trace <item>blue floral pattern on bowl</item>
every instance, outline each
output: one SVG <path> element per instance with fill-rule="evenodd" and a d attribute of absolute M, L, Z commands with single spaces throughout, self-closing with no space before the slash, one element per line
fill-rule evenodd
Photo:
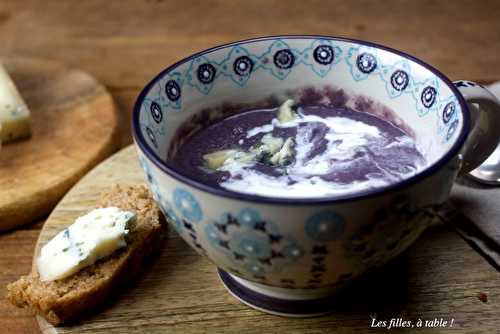
<path fill-rule="evenodd" d="M 203 217 L 202 211 L 199 203 L 191 193 L 184 189 L 180 188 L 176 188 L 173 192 L 173 201 L 178 211 L 182 214 L 183 218 L 193 223 L 197 223 L 201 221 Z"/>
<path fill-rule="evenodd" d="M 288 264 L 292 264 L 304 255 L 304 249 L 299 245 L 297 241 L 290 236 L 282 234 L 277 225 L 270 221 L 263 219 L 255 209 L 245 208 L 236 214 L 228 213 L 223 214 L 219 220 L 207 224 L 205 228 L 205 232 L 212 247 L 218 252 L 222 252 L 231 263 L 233 267 L 239 268 L 255 278 L 265 280 L 267 273 L 283 270 Z"/>
<path fill-rule="evenodd" d="M 418 66 L 403 57 L 389 57 L 388 52 L 372 47 L 325 38 L 320 38 L 305 42 L 297 38 L 278 38 L 273 40 L 241 43 L 196 56 L 162 77 L 144 100 L 142 107 L 147 110 L 140 119 L 141 130 L 159 156 L 166 156 L 168 148 L 163 146 L 168 131 L 170 114 L 179 112 L 187 100 L 221 93 L 224 88 L 229 96 L 242 94 L 242 90 L 258 84 L 258 80 L 269 80 L 269 76 L 286 90 L 289 76 L 309 76 L 319 83 L 340 80 L 353 88 L 366 82 L 384 84 L 386 93 L 383 98 L 388 105 L 395 108 L 410 99 L 415 106 L 416 120 L 421 117 L 424 128 L 434 127 L 444 143 L 453 139 L 460 124 L 460 118 L 448 123 L 431 122 L 440 119 L 442 101 L 454 100 L 457 108 L 460 108 L 452 92 L 433 75 L 424 73 Z"/>
<path fill-rule="evenodd" d="M 391 258 L 405 249 L 437 218 L 436 212 L 441 205 L 436 204 L 420 207 L 415 207 L 407 196 L 401 195 L 395 197 L 389 206 L 378 209 L 369 223 L 361 226 L 347 241 L 345 246 L 349 256 L 362 265 L 368 267 L 372 267 L 379 266 L 386 262 L 386 258 Z"/>
<path fill-rule="evenodd" d="M 344 221 L 342 217 L 338 214 L 332 211 L 322 211 L 315 214 L 308 219 L 305 226 L 306 234 L 312 239 L 318 241 L 324 242 L 338 239 L 342 234 L 344 230 Z"/>

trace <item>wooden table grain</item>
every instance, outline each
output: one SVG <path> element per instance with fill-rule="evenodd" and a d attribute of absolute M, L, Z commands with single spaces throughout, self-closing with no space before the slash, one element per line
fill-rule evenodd
<path fill-rule="evenodd" d="M 408 52 L 432 64 L 453 79 L 492 81 L 500 79 L 500 3 L 496 1 L 461 0 L 453 1 L 424 0 L 420 1 L 387 0 L 383 1 L 264 1 L 200 1 L 190 0 L 176 1 L 144 0 L 101 1 L 91 0 L 42 1 L 0 0 L 0 56 L 31 56 L 60 61 L 91 73 L 109 88 L 121 111 L 123 125 L 122 140 L 123 146 L 131 141 L 128 118 L 139 89 L 156 73 L 167 65 L 196 51 L 218 44 L 257 36 L 279 34 L 319 34 L 343 36 L 374 41 Z M 418 282 L 418 284 L 448 284 L 455 294 L 430 294 L 393 299 L 377 298 L 363 308 L 388 314 L 404 311 L 406 300 L 425 298 L 427 307 L 433 309 L 434 301 L 456 296 L 448 302 L 448 310 L 434 310 L 453 315 L 473 333 L 493 333 L 499 329 L 498 312 L 500 289 L 497 285 L 499 275 L 450 231 L 445 228 L 425 234 L 418 244 L 411 248 L 408 255 L 418 262 L 420 252 L 428 253 L 441 247 L 456 247 L 457 255 L 449 261 L 464 261 L 464 270 L 457 273 L 457 281 L 440 283 L 439 276 L 431 282 Z M 43 222 L 35 222 L 31 225 L 0 236 L 0 333 L 35 333 L 39 331 L 34 318 L 25 311 L 11 307 L 3 298 L 6 284 L 29 271 L 35 242 Z M 363 315 L 360 319 L 348 318 L 339 319 L 339 328 L 346 328 L 350 323 L 366 324 L 367 331 L 370 321 Z M 446 271 L 446 263 L 422 263 L 420 268 L 440 266 Z M 477 295 L 481 292 L 488 292 L 488 303 L 479 302 Z M 403 293 L 405 288 L 399 287 L 399 293 Z"/>

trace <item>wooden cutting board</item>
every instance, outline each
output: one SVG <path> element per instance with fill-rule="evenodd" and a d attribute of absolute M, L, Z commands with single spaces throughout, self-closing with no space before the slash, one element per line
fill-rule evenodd
<path fill-rule="evenodd" d="M 96 164 L 117 149 L 119 140 L 117 129 L 118 125 L 116 110 L 111 96 L 97 80 L 88 74 L 79 70 L 67 68 L 60 64 L 45 60 L 17 58 L 15 59 L 1 59 L 32 112 L 32 135 L 30 139 L 3 145 L 0 154 L 0 231 L 31 222 L 48 213 L 67 190 L 82 176 Z"/>
<path fill-rule="evenodd" d="M 103 309 L 71 326 L 54 327 L 41 318 L 36 318 L 43 333 L 281 333 L 363 333 L 371 329 L 372 317 L 382 321 L 400 317 L 414 321 L 441 318 L 448 321 L 448 326 L 453 318 L 453 328 L 421 328 L 418 333 L 448 332 L 453 329 L 453 333 L 496 333 L 500 325 L 498 314 L 500 299 L 499 274 L 453 232 L 445 226 L 437 226 L 425 233 L 423 237 L 402 256 L 383 268 L 364 277 L 350 290 L 338 297 L 339 305 L 332 315 L 315 318 L 303 319 L 286 318 L 264 314 L 242 304 L 227 293 L 217 277 L 215 266 L 197 254 L 171 229 L 163 253 L 144 272 L 141 278 L 128 291 L 123 291 Z M 113 183 L 138 184 L 144 181 L 133 147 L 127 147 L 95 168 L 70 190 L 54 210 L 42 229 L 36 248 L 35 254 L 39 251 L 40 246 L 69 224 L 79 215 L 92 208 L 100 193 L 108 188 Z M 478 297 L 480 293 L 486 293 L 488 301 L 483 303 Z M 399 329 L 392 329 L 390 333 L 399 333 Z"/>

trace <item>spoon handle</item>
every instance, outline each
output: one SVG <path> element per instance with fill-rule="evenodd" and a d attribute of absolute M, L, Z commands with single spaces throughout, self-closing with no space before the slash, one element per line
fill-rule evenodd
<path fill-rule="evenodd" d="M 436 214 L 439 219 L 453 228 L 458 234 L 465 241 L 494 267 L 498 271 L 500 271 L 500 245 L 467 217 L 461 213 L 449 203 L 446 203 Z"/>

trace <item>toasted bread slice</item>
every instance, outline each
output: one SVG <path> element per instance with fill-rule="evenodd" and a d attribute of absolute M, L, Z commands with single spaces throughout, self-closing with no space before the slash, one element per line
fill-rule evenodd
<path fill-rule="evenodd" d="M 28 307 L 35 313 L 41 315 L 54 325 L 70 322 L 93 310 L 107 300 L 117 287 L 129 281 L 139 274 L 147 258 L 159 249 L 166 235 L 166 226 L 163 216 L 145 186 L 126 187 L 116 185 L 109 191 L 103 194 L 96 207 L 104 207 L 115 206 L 122 209 L 135 212 L 137 217 L 134 223 L 130 224 L 126 247 L 118 250 L 109 257 L 101 260 L 69 277 L 55 281 L 41 282 L 35 267 L 30 274 L 22 277 L 17 281 L 8 285 L 8 299 L 15 305 L 19 307 Z"/>

